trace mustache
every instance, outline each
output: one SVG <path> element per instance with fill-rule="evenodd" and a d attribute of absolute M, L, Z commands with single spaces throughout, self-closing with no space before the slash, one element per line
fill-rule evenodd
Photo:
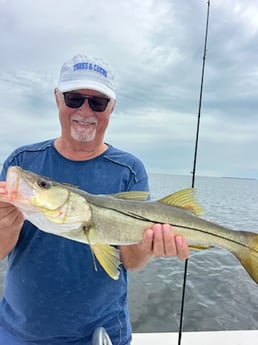
<path fill-rule="evenodd" d="M 80 114 L 74 114 L 71 118 L 72 121 L 75 121 L 87 124 L 87 123 L 90 124 L 96 124 L 97 126 L 98 122 L 98 119 L 96 117 L 92 116 L 87 117 L 83 116 Z"/>

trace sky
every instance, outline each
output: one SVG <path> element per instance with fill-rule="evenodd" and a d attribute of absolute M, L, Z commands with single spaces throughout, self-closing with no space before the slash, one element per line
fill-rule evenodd
<path fill-rule="evenodd" d="M 60 136 L 60 128 L 53 90 L 57 84 L 61 65 L 79 52 L 102 57 L 111 65 L 116 76 L 117 102 L 105 137 L 106 142 L 136 155 L 143 161 L 149 173 L 192 174 L 204 49 L 204 41 L 208 6 L 206 0 L 132 0 L 128 1 L 112 0 L 75 0 L 71 1 L 57 0 L 0 0 L 0 100 L 0 114 L 1 118 L 0 133 L 0 164 L 16 148 L 22 145 L 41 141 Z M 203 88 L 196 172 L 198 176 L 226 176 L 258 179 L 258 0 L 211 0 L 208 37 Z"/>

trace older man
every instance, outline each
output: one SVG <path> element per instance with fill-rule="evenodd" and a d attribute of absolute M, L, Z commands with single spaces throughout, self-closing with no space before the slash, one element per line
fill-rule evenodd
<path fill-rule="evenodd" d="M 22 215 L 15 207 L 5 203 L 0 203 L 0 258 L 8 257 L 8 265 L 3 296 L 0 305 L 0 344 L 11 345 L 90 345 L 94 330 L 99 327 L 105 327 L 114 345 L 129 345 L 131 340 L 131 330 L 127 305 L 127 270 L 142 268 L 152 256 L 178 256 L 183 259 L 188 256 L 188 246 L 183 236 L 174 236 L 171 226 L 157 224 L 151 229 L 146 230 L 141 244 L 121 247 L 121 272 L 118 280 L 111 279 L 97 262 L 99 271 L 95 271 L 89 246 L 50 234 L 42 232 L 29 222 L 24 220 Z M 4 163 L 0 180 L 5 180 L 7 170 L 9 166 L 16 165 L 57 181 L 68 183 L 94 194 L 105 194 L 136 190 L 147 191 L 149 187 L 146 171 L 141 161 L 131 154 L 118 149 L 103 140 L 116 100 L 113 71 L 102 59 L 78 54 L 62 66 L 58 86 L 55 90 L 55 95 L 61 127 L 61 134 L 59 138 L 21 147 L 12 152 Z"/>

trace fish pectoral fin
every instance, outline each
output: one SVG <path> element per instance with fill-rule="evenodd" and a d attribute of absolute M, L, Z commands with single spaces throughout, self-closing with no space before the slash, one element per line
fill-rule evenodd
<path fill-rule="evenodd" d="M 119 199 L 132 200 L 144 201 L 147 200 L 148 196 L 149 196 L 149 192 L 139 191 L 131 191 L 127 192 L 122 192 L 114 194 L 112 196 Z"/>
<path fill-rule="evenodd" d="M 95 245 L 91 245 L 91 247 L 97 259 L 103 268 L 106 272 L 112 279 L 116 280 L 119 278 L 120 270 L 119 272 L 120 258 L 120 251 L 114 247 L 106 244 L 93 244 Z"/>
<path fill-rule="evenodd" d="M 201 215 L 204 211 L 202 207 L 198 202 L 195 197 L 195 190 L 192 188 L 188 188 L 179 191 L 175 193 L 169 195 L 159 200 L 162 203 L 187 209 L 188 210 L 197 215 Z"/>
<path fill-rule="evenodd" d="M 189 245 L 189 249 L 194 250 L 205 250 L 209 249 L 214 248 L 214 246 L 202 245 Z"/>

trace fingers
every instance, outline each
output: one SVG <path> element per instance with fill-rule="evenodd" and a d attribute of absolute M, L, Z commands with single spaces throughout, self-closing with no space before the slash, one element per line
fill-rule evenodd
<path fill-rule="evenodd" d="M 8 195 L 8 193 L 6 187 L 6 182 L 2 181 L 0 181 L 0 200 L 5 200 Z"/>
<path fill-rule="evenodd" d="M 151 229 L 146 230 L 143 241 L 145 249 L 152 253 L 155 256 L 160 257 L 165 256 L 172 257 L 176 256 L 184 260 L 189 256 L 189 249 L 186 241 L 184 237 L 180 235 L 175 235 L 172 228 L 169 224 L 154 224 Z"/>
<path fill-rule="evenodd" d="M 180 235 L 177 235 L 175 238 L 177 250 L 177 255 L 180 259 L 184 260 L 188 258 L 189 256 L 189 248 L 187 243 L 184 237 Z"/>
<path fill-rule="evenodd" d="M 153 254 L 153 245 L 154 233 L 152 229 L 149 229 L 145 231 L 142 243 L 139 244 L 139 247 L 142 249 L 140 250 L 146 253 L 146 254 L 151 255 Z"/>
<path fill-rule="evenodd" d="M 159 224 L 155 224 L 152 229 L 154 234 L 153 249 L 153 254 L 156 256 L 175 256 L 177 253 L 175 241 L 173 232 L 172 231 L 170 226 L 166 224 L 163 225 Z"/>
<path fill-rule="evenodd" d="M 6 257 L 6 256 L 12 249 L 18 241 L 19 236 L 24 220 L 22 213 L 14 206 L 8 203 L 0 202 L 0 260 Z"/>
<path fill-rule="evenodd" d="M 11 227 L 20 228 L 24 222 L 24 218 L 21 212 L 14 206 L 8 203 L 2 202 L 0 202 L 0 230 L 3 229 Z"/>

